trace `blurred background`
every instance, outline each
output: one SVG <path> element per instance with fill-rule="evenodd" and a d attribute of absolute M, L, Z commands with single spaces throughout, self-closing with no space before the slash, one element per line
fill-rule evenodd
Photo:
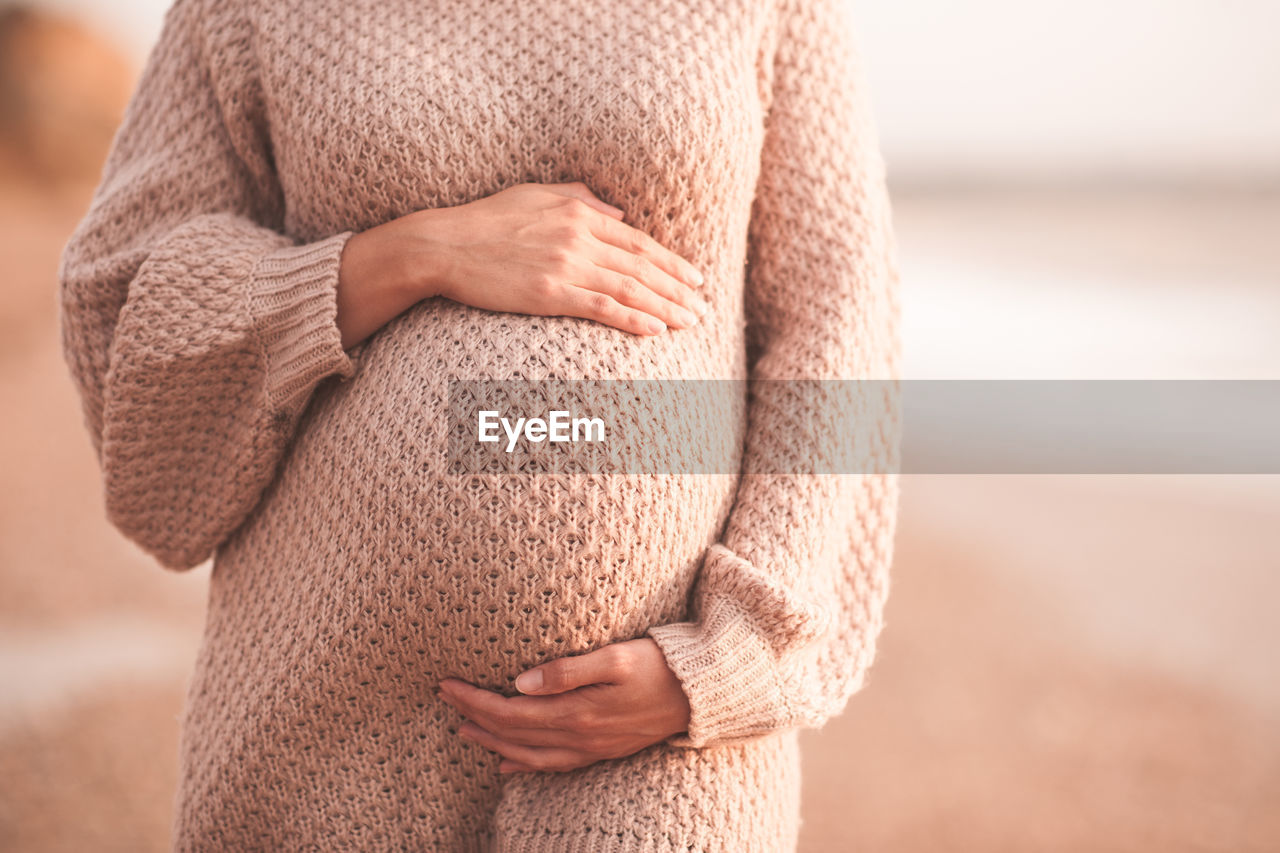
<path fill-rule="evenodd" d="M 1280 842 L 1280 477 L 1258 476 L 904 476 L 898 554 L 881 653 L 866 687 L 826 729 L 805 733 L 804 851 L 1276 851 Z M 892 184 L 901 256 L 909 378 L 1280 378 L 1280 6 L 1272 0 L 915 0 L 853 0 Z M 0 243 L 7 282 L 0 294 L 0 564 L 0 849 L 8 851 L 165 850 L 176 768 L 177 719 L 201 627 L 207 567 L 182 575 L 163 571 L 104 522 L 96 464 L 58 344 L 55 271 L 61 247 L 86 207 L 112 134 L 168 4 L 162 0 L 67 0 L 0 7 Z"/>

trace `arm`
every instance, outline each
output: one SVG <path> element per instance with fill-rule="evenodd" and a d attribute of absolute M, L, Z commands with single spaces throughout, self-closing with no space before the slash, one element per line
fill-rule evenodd
<path fill-rule="evenodd" d="M 59 273 L 61 341 L 104 478 L 106 510 L 111 523 L 170 570 L 190 569 L 203 562 L 246 517 L 265 489 L 316 386 L 329 375 L 353 376 L 357 365 L 344 350 L 336 318 L 339 263 L 349 232 L 300 245 L 282 234 L 283 198 L 272 164 L 261 92 L 257 91 L 247 34 L 225 9 L 232 4 L 178 0 L 170 11 L 112 146 L 91 207 L 65 248 Z"/>
<path fill-rule="evenodd" d="M 893 423 L 858 428 L 877 467 L 864 474 L 758 474 L 795 455 L 794 423 L 822 424 L 813 407 L 820 397 L 786 382 L 753 382 L 742 479 L 722 540 L 708 550 L 693 596 L 693 619 L 649 629 L 688 697 L 691 713 L 688 731 L 668 739 L 673 745 L 699 747 L 729 743 L 783 728 L 820 725 L 841 711 L 864 680 L 882 623 L 897 506 L 897 478 L 881 472 L 894 452 Z M 884 174 L 844 0 L 782 0 L 759 181 L 752 215 L 746 294 L 751 379 L 896 379 L 899 353 L 896 262 Z M 814 431 L 803 449 L 821 471 L 822 433 Z"/>

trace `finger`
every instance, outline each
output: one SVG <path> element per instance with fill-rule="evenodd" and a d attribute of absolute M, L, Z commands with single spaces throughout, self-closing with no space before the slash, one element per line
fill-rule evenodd
<path fill-rule="evenodd" d="M 581 749 L 589 735 L 572 727 L 568 723 L 575 718 L 562 712 L 557 717 L 558 723 L 553 727 L 522 727 L 501 722 L 483 713 L 466 714 L 459 728 L 460 733 L 469 726 L 476 726 L 498 737 L 515 744 L 533 747 L 557 747 L 573 749 Z"/>
<path fill-rule="evenodd" d="M 563 314 L 593 320 L 638 335 L 656 335 L 666 331 L 667 325 L 661 318 L 637 309 L 623 305 L 607 293 L 569 284 L 562 292 L 559 309 Z"/>
<path fill-rule="evenodd" d="M 690 288 L 700 287 L 706 282 L 703 274 L 689 261 L 660 243 L 645 231 L 620 221 L 601 220 L 593 234 L 603 241 L 627 252 L 644 257 L 682 284 Z"/>
<path fill-rule="evenodd" d="M 496 725 L 536 728 L 556 725 L 557 716 L 564 711 L 559 705 L 558 697 L 527 697 L 523 694 L 512 697 L 481 688 L 457 679 L 445 679 L 440 685 L 440 695 L 463 715 L 471 718 L 482 717 Z"/>
<path fill-rule="evenodd" d="M 471 734 L 475 728 L 482 729 L 512 744 L 531 747 L 551 747 L 582 750 L 586 744 L 587 736 L 579 732 L 557 729 L 497 727 L 488 726 L 475 720 L 468 720 L 459 725 L 458 734 L 463 735 Z"/>
<path fill-rule="evenodd" d="M 625 215 L 621 209 L 607 203 L 597 197 L 583 181 L 572 182 L 543 185 L 554 192 L 581 200 L 600 212 L 610 215 L 616 220 L 620 220 Z"/>
<path fill-rule="evenodd" d="M 555 694 L 594 684 L 606 683 L 615 684 L 620 680 L 620 653 L 614 646 L 607 646 L 587 653 L 562 657 L 536 666 L 519 675 L 514 682 L 517 689 L 526 694 Z"/>
<path fill-rule="evenodd" d="M 565 770 L 591 763 L 592 759 L 576 751 L 566 749 L 529 747 L 511 743 L 477 726 L 469 732 L 467 737 L 487 749 L 537 770 Z"/>
<path fill-rule="evenodd" d="M 465 716 L 491 728 L 555 728 L 565 712 L 563 697 L 557 696 L 538 697 L 526 696 L 509 697 L 490 691 L 482 689 L 463 681 L 449 679 L 441 683 L 442 697 Z"/>
<path fill-rule="evenodd" d="M 602 266 L 596 266 L 594 271 L 584 274 L 580 281 L 573 282 L 586 289 L 605 293 L 619 303 L 657 317 L 670 327 L 681 329 L 695 325 L 699 319 L 692 311 L 680 304 L 662 297 L 643 282 L 633 277 Z"/>
<path fill-rule="evenodd" d="M 499 764 L 498 768 L 500 773 L 520 772 L 533 772 L 534 768 L 530 767 L 519 762 L 516 762 L 509 759 L 503 759 Z"/>
<path fill-rule="evenodd" d="M 661 297 L 663 304 L 674 306 L 686 322 L 680 326 L 693 325 L 706 309 L 706 303 L 693 289 L 644 256 L 605 242 L 598 242 L 586 254 L 599 267 L 616 274 L 602 279 L 613 287 L 617 287 L 620 282 L 633 282 L 641 286 L 628 288 L 620 295 L 612 289 L 606 291 L 616 299 L 635 307 L 643 307 L 638 302 L 647 296 L 646 291 Z"/>

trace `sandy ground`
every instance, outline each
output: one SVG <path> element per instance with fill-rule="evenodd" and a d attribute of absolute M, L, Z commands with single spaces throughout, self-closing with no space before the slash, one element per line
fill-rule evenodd
<path fill-rule="evenodd" d="M 897 561 L 882 651 L 865 690 L 825 730 L 805 733 L 804 853 L 863 850 L 1259 851 L 1280 849 L 1280 619 L 1280 477 L 937 477 L 906 477 Z M 0 469 L 5 487 L 0 490 L 0 849 L 16 851 L 165 850 L 182 691 L 201 624 L 206 570 L 172 574 L 150 562 L 103 521 L 98 474 L 58 345 L 53 282 L 58 250 L 87 200 L 83 192 L 0 194 L 0 231 L 7 283 L 0 293 Z M 983 210 L 915 197 L 897 207 L 904 242 L 917 269 L 944 268 L 949 245 Z M 1157 214 L 1168 202 L 1156 200 L 1144 212 Z"/>

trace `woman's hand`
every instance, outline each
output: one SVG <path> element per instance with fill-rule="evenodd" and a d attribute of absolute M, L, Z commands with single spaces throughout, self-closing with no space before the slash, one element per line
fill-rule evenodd
<path fill-rule="evenodd" d="M 344 346 L 349 347 L 376 329 L 378 312 L 360 307 L 362 300 L 342 295 L 343 286 L 379 281 L 387 303 L 404 307 L 436 294 L 480 309 L 547 316 L 562 315 L 591 319 L 636 334 L 655 334 L 696 324 L 706 305 L 694 290 L 702 284 L 702 275 L 686 260 L 658 243 L 648 234 L 620 221 L 624 212 L 600 200 L 581 182 L 558 184 L 521 183 L 464 205 L 418 211 L 352 236 L 344 252 L 340 274 L 339 325 L 346 323 Z"/>
<path fill-rule="evenodd" d="M 517 688 L 528 695 L 509 697 L 451 678 L 441 681 L 441 697 L 469 720 L 459 728 L 460 735 L 504 756 L 499 771 L 568 771 L 605 759 L 626 756 L 687 729 L 691 710 L 680 684 L 654 640 L 646 637 L 613 644 L 585 654 L 560 658 L 534 667 L 517 677 Z"/>

